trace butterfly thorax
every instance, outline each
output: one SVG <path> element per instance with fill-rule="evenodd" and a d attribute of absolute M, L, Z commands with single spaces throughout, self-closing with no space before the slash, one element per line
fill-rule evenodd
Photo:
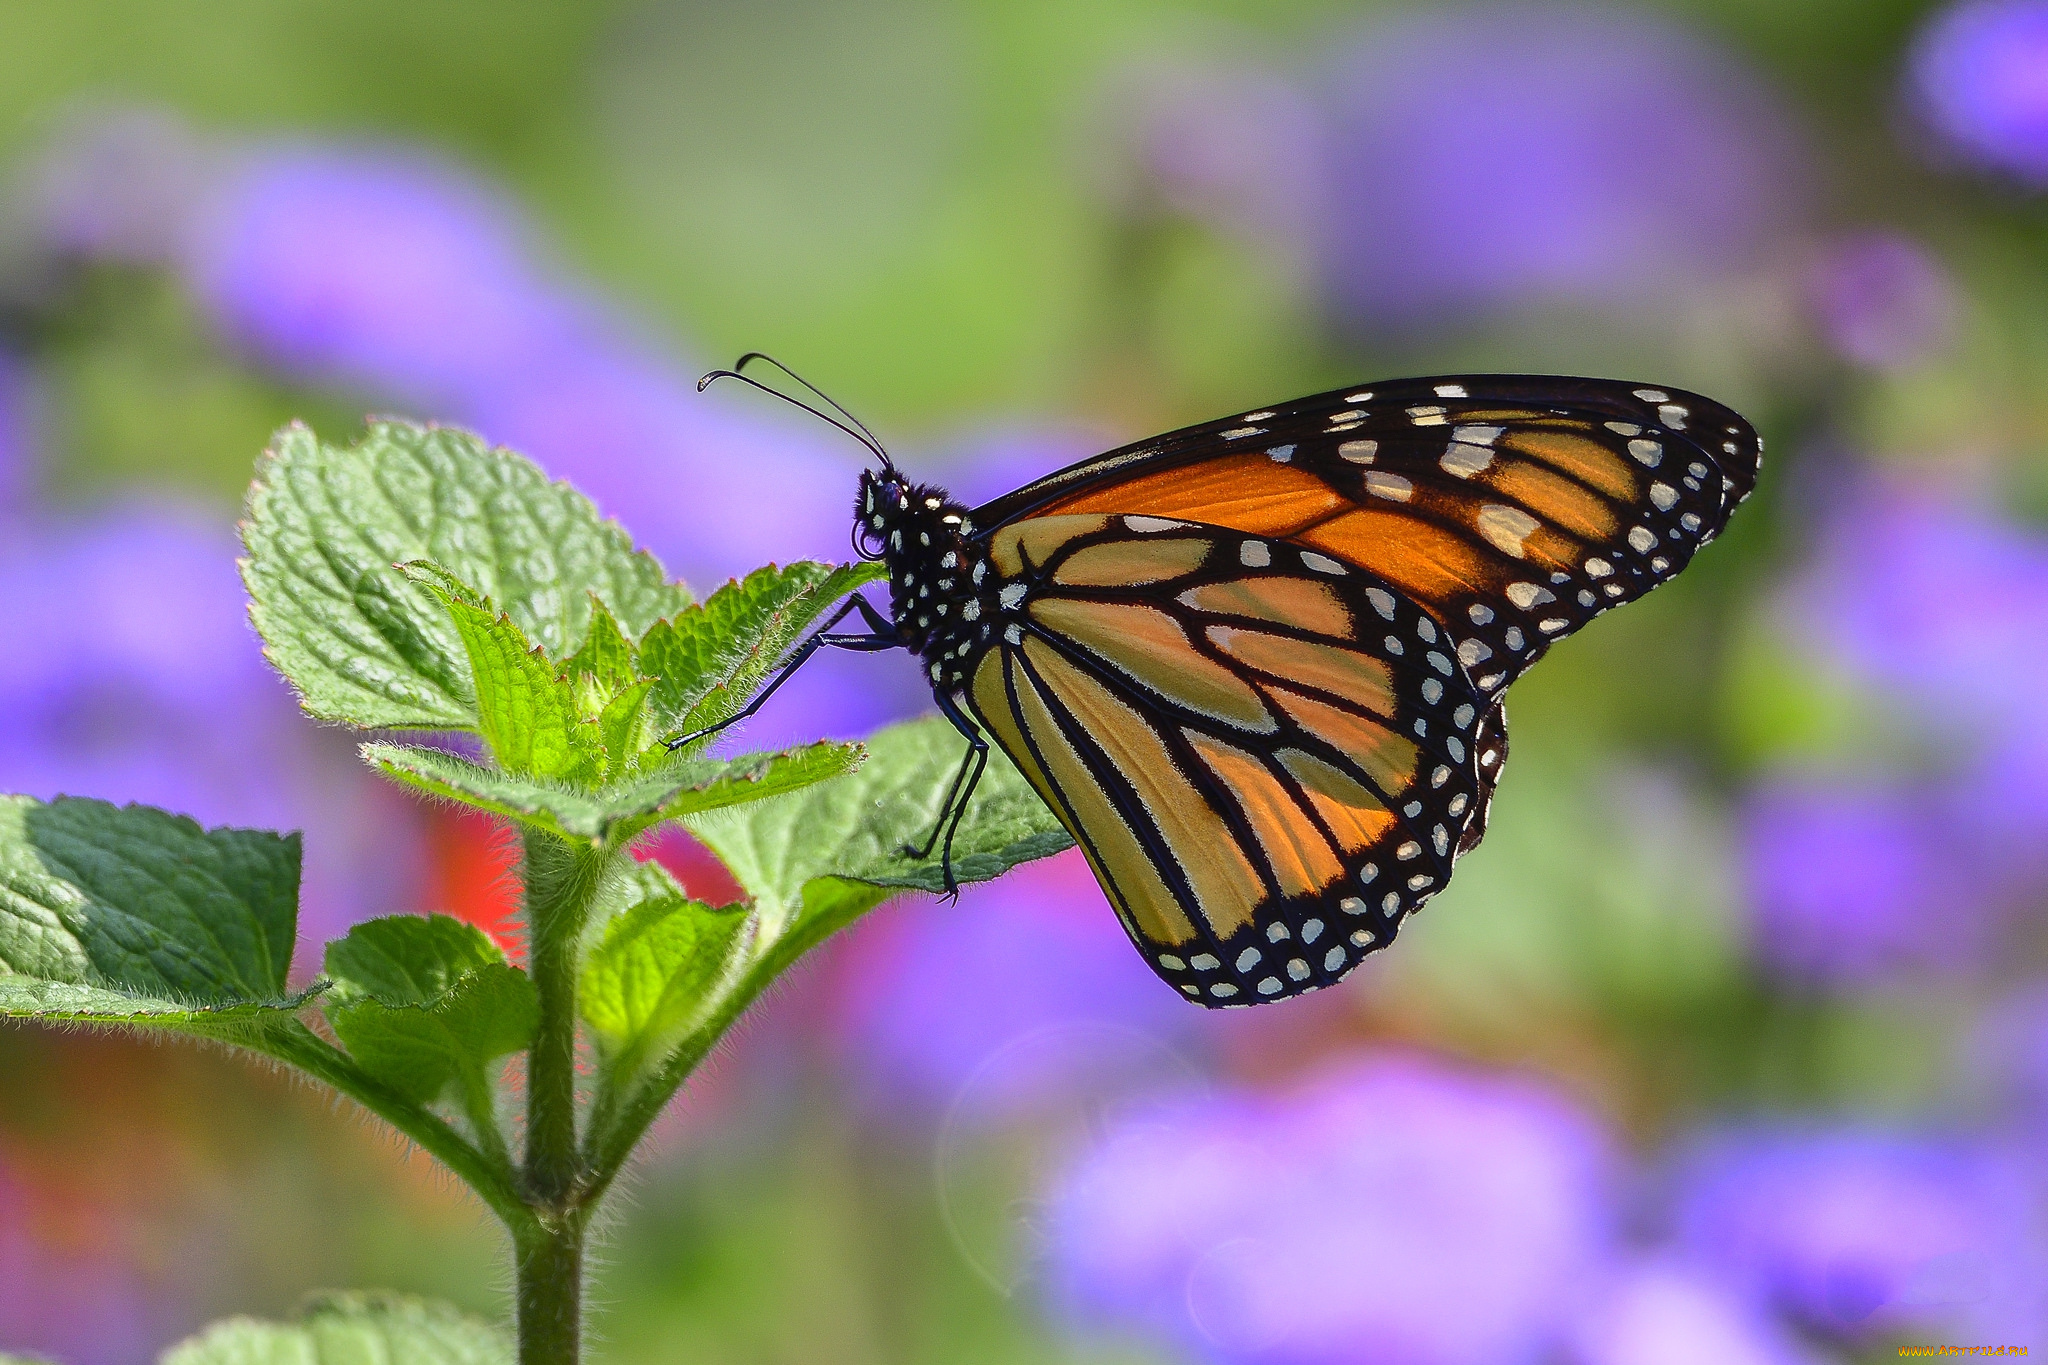
<path fill-rule="evenodd" d="M 862 542 L 890 571 L 891 615 L 903 645 L 924 658 L 931 681 L 949 691 L 966 685 L 969 662 L 992 638 L 997 622 L 999 584 L 985 547 L 974 541 L 969 510 L 937 486 L 913 484 L 893 470 L 863 474 L 856 511 Z"/>

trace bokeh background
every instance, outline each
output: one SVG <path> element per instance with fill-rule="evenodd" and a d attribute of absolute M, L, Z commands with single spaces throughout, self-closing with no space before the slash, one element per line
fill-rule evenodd
<path fill-rule="evenodd" d="M 465 422 L 574 481 L 701 591 L 770 558 L 843 557 L 857 449 L 749 392 L 694 393 L 697 373 L 755 347 L 794 363 L 886 435 L 903 463 L 972 497 L 1167 427 L 1375 376 L 1483 368 L 1604 374 L 1702 389 L 1752 416 L 1771 448 L 1761 493 L 1682 581 L 1566 642 L 1513 693 L 1514 749 L 1489 839 L 1397 946 L 1336 990 L 1270 1010 L 1203 1015 L 1150 978 L 1071 855 L 961 898 L 888 906 L 794 972 L 677 1104 L 607 1230 L 594 1354 L 605 1362 L 1220 1362 L 1224 1365 L 1840 1365 L 1924 1343 L 2048 1345 L 2048 34 L 2043 0 L 1337 3 L 1333 0 L 760 1 L 12 0 L 0 9 L 0 789 L 153 801 L 203 818 L 308 831 L 301 971 L 353 920 L 435 908 L 506 928 L 505 848 L 488 827 L 426 808 L 370 778 L 346 734 L 305 722 L 260 659 L 233 568 L 238 499 L 269 431 L 295 415 L 340 440 L 370 411 Z M 318 1286 L 390 1286 L 503 1313 L 502 1247 L 483 1214 L 423 1159 L 290 1081 L 217 1052 L 0 1029 L 0 1345 L 79 1365 L 137 1364 L 215 1315 L 274 1312 Z M 929 705 L 912 670 L 875 657 L 822 661 L 744 736 L 752 746 L 863 730 Z M 653 849 L 707 897 L 728 885 L 703 850 L 674 835 Z"/>

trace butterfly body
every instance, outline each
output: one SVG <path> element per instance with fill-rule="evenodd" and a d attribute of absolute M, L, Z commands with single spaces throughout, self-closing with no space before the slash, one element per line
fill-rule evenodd
<path fill-rule="evenodd" d="M 1741 417 L 1698 394 L 1610 381 L 1521 375 L 1407 380 L 1324 394 L 1178 431 L 1095 457 L 972 510 L 884 465 L 863 475 L 854 513 L 861 552 L 890 570 L 889 615 L 854 597 L 873 635 L 816 635 L 791 666 L 819 644 L 917 652 L 941 710 L 971 743 L 925 855 L 951 837 L 993 738 L 1077 840 L 1134 943 L 1160 977 L 1195 1002 L 1221 1008 L 1298 995 L 1341 979 L 1447 883 L 1457 859 L 1479 843 L 1507 750 L 1503 693 L 1554 641 L 1677 574 L 1754 486 L 1762 444 Z"/>

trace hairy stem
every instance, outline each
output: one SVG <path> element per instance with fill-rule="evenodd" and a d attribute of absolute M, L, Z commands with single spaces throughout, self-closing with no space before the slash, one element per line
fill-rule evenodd
<path fill-rule="evenodd" d="M 530 1224 L 516 1233 L 518 1329 L 521 1365 L 573 1365 L 579 1358 L 585 1194 L 577 1131 L 576 1059 L 578 944 L 608 856 L 604 850 L 577 848 L 554 836 L 530 828 L 524 833 L 526 911 L 529 936 L 529 972 L 538 996 L 538 1025 L 528 1064 L 528 1109 L 523 1184 Z"/>

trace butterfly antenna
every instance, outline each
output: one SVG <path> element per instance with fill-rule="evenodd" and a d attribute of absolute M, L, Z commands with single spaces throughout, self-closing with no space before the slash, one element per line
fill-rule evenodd
<path fill-rule="evenodd" d="M 740 373 L 736 370 L 714 370 L 704 375 L 696 385 L 700 393 L 717 379 L 732 378 L 789 403 L 834 426 L 871 450 L 882 462 L 884 468 L 893 471 L 894 467 L 887 453 L 875 438 L 862 427 L 850 426 L 800 399 Z"/>
<path fill-rule="evenodd" d="M 743 371 L 750 362 L 759 360 L 773 366 L 837 411 L 869 438 L 870 444 L 880 453 L 885 467 L 894 468 L 878 439 L 859 419 L 842 405 L 786 365 L 770 355 L 757 351 L 745 354 L 732 366 L 735 372 Z"/>

